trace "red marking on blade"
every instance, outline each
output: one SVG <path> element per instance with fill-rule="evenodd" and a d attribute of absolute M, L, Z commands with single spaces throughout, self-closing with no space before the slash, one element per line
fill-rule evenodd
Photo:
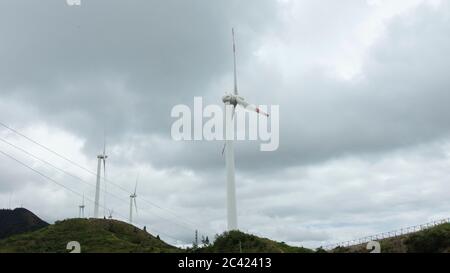
<path fill-rule="evenodd" d="M 268 117 L 269 117 L 269 114 L 266 113 L 261 111 L 259 108 L 256 108 L 256 112 L 264 115 Z"/>

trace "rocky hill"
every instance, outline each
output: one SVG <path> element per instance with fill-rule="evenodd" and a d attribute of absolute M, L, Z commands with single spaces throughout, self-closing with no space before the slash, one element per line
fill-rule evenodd
<path fill-rule="evenodd" d="M 48 224 L 30 211 L 24 208 L 17 208 L 13 210 L 7 209 L 0 209 L 0 239 L 2 239 L 14 235 L 37 230 L 45 227 L 49 225 Z"/>

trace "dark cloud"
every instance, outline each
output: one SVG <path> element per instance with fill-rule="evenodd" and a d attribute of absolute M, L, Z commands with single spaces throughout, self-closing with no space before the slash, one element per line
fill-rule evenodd
<path fill-rule="evenodd" d="M 134 133 L 166 133 L 170 122 L 170 111 L 174 103 L 190 100 L 193 96 L 205 94 L 211 80 L 229 72 L 231 65 L 231 26 L 239 27 L 239 35 L 251 41 L 240 47 L 240 56 L 243 61 L 257 41 L 257 34 L 272 20 L 275 3 L 268 1 L 229 1 L 225 2 L 185 1 L 142 1 L 128 5 L 121 1 L 91 1 L 83 3 L 81 7 L 69 7 L 62 1 L 50 1 L 43 3 L 32 1 L 3 1 L 0 34 L 3 41 L 1 55 L 2 93 L 31 103 L 37 107 L 48 122 L 67 128 L 88 139 L 87 145 L 98 145 L 96 138 L 106 129 L 110 138 L 119 139 Z"/>
<path fill-rule="evenodd" d="M 239 26 L 239 54 L 242 73 L 243 93 L 251 102 L 281 104 L 280 149 L 269 156 L 260 152 L 256 143 L 238 145 L 239 167 L 247 171 L 277 168 L 311 163 L 352 153 L 378 152 L 432 140 L 448 133 L 448 93 L 444 90 L 449 83 L 444 71 L 448 70 L 448 64 L 441 56 L 449 46 L 450 41 L 447 37 L 448 25 L 443 16 L 447 11 L 424 8 L 414 16 L 414 21 L 410 23 L 408 17 L 395 19 L 383 39 L 374 45 L 363 66 L 362 76 L 351 81 L 340 81 L 317 69 L 297 73 L 298 80 L 287 82 L 269 67 L 260 66 L 252 52 L 258 49 L 257 44 L 265 34 L 264 29 L 278 24 L 279 20 L 271 2 L 221 3 L 201 3 L 197 1 L 170 1 L 162 5 L 157 1 L 147 1 L 137 5 L 125 5 L 120 1 L 88 2 L 80 8 L 73 8 L 59 2 L 3 4 L 5 13 L 2 34 L 4 41 L 2 76 L 4 95 L 29 103 L 36 107 L 46 121 L 70 130 L 86 140 L 87 150 L 91 153 L 100 148 L 104 129 L 111 143 L 126 142 L 135 135 L 152 136 L 170 141 L 170 108 L 179 103 L 193 105 L 193 96 L 204 95 L 207 103 L 220 103 L 219 98 L 228 88 L 216 94 L 210 87 L 231 69 L 229 26 Z M 184 166 L 197 169 L 223 166 L 219 153 L 221 143 L 183 143 L 182 154 L 172 154 L 163 146 L 156 147 L 152 142 L 144 151 L 155 166 L 166 167 Z M 300 24 L 298 33 L 310 41 L 311 36 L 301 30 L 312 26 Z M 365 7 L 350 6 L 340 11 L 352 13 L 356 9 L 367 12 Z M 301 63 L 302 55 L 292 55 L 290 62 Z M 325 22 L 320 29 L 325 33 L 334 26 Z"/>
<path fill-rule="evenodd" d="M 274 152 L 264 153 L 259 151 L 259 143 L 237 143 L 236 159 L 241 170 L 254 174 L 302 164 L 313 164 L 326 160 L 354 154 L 381 153 L 394 149 L 426 143 L 449 135 L 450 113 L 447 106 L 449 94 L 446 90 L 450 83 L 445 71 L 449 70 L 449 63 L 442 57 L 450 46 L 450 40 L 447 34 L 449 25 L 445 18 L 449 11 L 446 5 L 438 10 L 423 6 L 411 15 L 393 19 L 387 31 L 379 41 L 374 44 L 364 59 L 360 75 L 350 80 L 343 80 L 329 74 L 325 68 L 316 67 L 306 72 L 300 71 L 288 81 L 274 71 L 260 63 L 256 57 L 248 60 L 241 77 L 246 87 L 241 89 L 241 93 L 251 101 L 264 104 L 272 103 L 280 105 L 280 149 Z M 216 142 L 190 143 L 183 142 L 180 147 L 184 152 L 166 150 L 164 146 L 152 147 L 152 153 L 159 154 L 156 166 L 183 166 L 200 170 L 213 168 L 217 169 L 223 166 L 222 158 L 218 156 L 221 144 Z M 301 63 L 302 54 L 296 56 L 294 51 L 288 51 L 291 63 Z M 217 94 L 207 94 L 205 100 L 211 103 L 217 103 L 214 99 Z M 193 106 L 192 98 L 186 104 Z M 276 56 L 282 59 L 286 56 Z"/>
<path fill-rule="evenodd" d="M 358 234 L 394 228 L 445 214 L 448 153 L 450 82 L 446 74 L 450 65 L 445 57 L 450 47 L 449 22 L 450 6 L 443 2 L 437 9 L 425 4 L 382 22 L 385 28 L 369 47 L 359 40 L 355 33 L 364 33 L 373 8 L 361 1 L 353 1 L 348 4 L 282 1 L 136 1 L 132 4 L 121 1 L 82 1 L 82 7 L 68 7 L 63 0 L 42 3 L 35 1 L 1 1 L 0 6 L 0 120 L 38 136 L 39 140 L 94 167 L 96 154 L 101 150 L 104 130 L 107 136 L 110 177 L 123 187 L 131 189 L 137 172 L 143 170 L 141 196 L 158 204 L 163 204 L 208 230 L 210 235 L 225 228 L 224 160 L 221 154 L 222 142 L 173 142 L 170 136 L 172 107 L 177 104 L 193 105 L 193 96 L 203 96 L 205 104 L 221 104 L 220 97 L 232 87 L 231 26 L 237 27 L 239 84 L 241 94 L 254 104 L 280 104 L 280 148 L 274 152 L 260 152 L 258 142 L 236 142 L 236 158 L 240 223 L 243 229 L 281 240 L 314 245 L 338 238 L 349 239 Z M 33 206 L 50 221 L 72 215 L 80 197 L 69 197 L 54 186 L 42 187 L 41 180 L 10 163 L 0 164 L 0 191 L 4 198 L 10 192 L 18 192 L 22 199 L 35 195 L 41 201 Z M 160 219 L 161 215 L 172 219 L 177 218 L 153 207 L 141 213 L 141 220 L 157 231 L 165 231 L 186 242 L 192 241 L 192 226 L 184 229 Z M 56 178 L 91 196 L 92 190 L 56 174 Z M 121 214 L 127 214 L 126 205 L 111 201 Z M 38 163 L 35 167 L 52 175 L 52 170 Z M 57 202 L 62 209 L 57 214 L 51 210 Z M 111 187 L 112 192 L 126 198 L 123 192 Z M 351 66 L 352 77 L 342 77 Z M 38 126 L 43 126 L 50 131 L 41 134 Z M 2 137 L 12 138 L 2 129 Z M 82 176 L 91 183 L 94 177 Z"/>

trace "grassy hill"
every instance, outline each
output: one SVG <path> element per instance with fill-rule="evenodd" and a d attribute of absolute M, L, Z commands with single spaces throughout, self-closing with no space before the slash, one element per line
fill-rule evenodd
<path fill-rule="evenodd" d="M 107 253 L 111 252 L 122 253 L 181 253 L 185 252 L 194 253 L 312 253 L 316 251 L 307 248 L 290 246 L 283 242 L 279 242 L 238 231 L 230 231 L 216 236 L 215 241 L 204 247 L 183 249 L 172 246 L 145 231 L 127 223 L 116 220 L 104 219 L 69 219 L 49 225 L 38 217 L 28 210 L 21 208 L 13 210 L 0 210 L 0 253 L 65 253 L 70 252 L 66 248 L 68 242 L 75 241 L 80 242 L 82 253 Z M 446 223 L 422 231 L 386 239 L 379 240 L 382 253 L 450 253 L 450 223 Z M 336 253 L 369 253 L 365 244 L 348 247 L 340 247 L 327 252 Z M 326 252 L 319 248 L 317 252 Z"/>
<path fill-rule="evenodd" d="M 439 225 L 422 231 L 406 235 L 380 240 L 381 250 L 382 253 L 450 253 L 450 222 L 445 224 Z M 349 247 L 340 247 L 333 250 L 332 253 L 365 253 L 369 252 L 366 248 L 366 244 L 360 245 Z"/>
<path fill-rule="evenodd" d="M 240 253 L 242 250 L 242 253 L 313 253 L 314 251 L 305 248 L 290 246 L 282 242 L 278 242 L 265 238 L 261 238 L 254 235 L 247 234 L 239 231 L 229 231 L 231 232 L 226 232 L 221 235 L 217 236 L 213 244 L 209 246 L 197 249 L 195 252 L 206 253 Z"/>
<path fill-rule="evenodd" d="M 81 252 L 85 253 L 100 252 L 119 252 L 123 253 L 136 252 L 180 252 L 181 250 L 164 242 L 148 233 L 133 226 L 123 222 L 115 220 L 97 219 L 68 219 L 70 220 L 59 221 L 42 229 L 24 234 L 12 236 L 0 241 L 0 252 L 42 253 L 47 252 L 55 252 L 60 253 L 69 252 L 66 248 L 67 243 L 71 241 L 78 241 L 81 246 Z"/>
<path fill-rule="evenodd" d="M 170 253 L 190 252 L 203 253 L 238 253 L 242 250 L 243 253 L 312 253 L 313 251 L 305 248 L 289 246 L 284 243 L 270 240 L 266 238 L 262 238 L 237 231 L 226 232 L 217 236 L 215 241 L 210 246 L 194 249 L 180 249 L 170 245 L 155 237 L 150 234 L 131 225 L 117 220 L 95 219 L 67 219 L 69 220 L 60 221 L 39 230 L 9 237 L 0 241 L 0 253 L 65 253 L 70 252 L 66 248 L 68 242 L 73 241 L 79 242 L 81 246 L 81 252 L 86 253 L 108 253 L 112 252 L 121 253 L 157 253 L 161 252 Z"/>
<path fill-rule="evenodd" d="M 145 231 L 123 222 L 115 220 L 97 219 L 69 219 L 26 233 L 14 235 L 0 240 L 0 253 L 10 252 L 29 253 L 50 253 L 54 252 L 65 253 L 70 251 L 66 249 L 68 241 L 79 241 L 82 253 L 106 253 L 110 252 L 125 253 L 157 253 L 161 252 L 170 253 L 192 252 L 199 253 L 314 253 L 314 251 L 306 248 L 290 246 L 282 242 L 278 242 L 237 231 L 226 232 L 221 235 L 217 235 L 213 243 L 207 246 L 194 249 L 181 249 L 170 245 Z M 418 232 L 406 235 L 380 240 L 382 253 L 450 253 L 450 222 Z M 367 253 L 366 244 L 355 246 L 337 248 L 329 252 L 336 253 Z"/>

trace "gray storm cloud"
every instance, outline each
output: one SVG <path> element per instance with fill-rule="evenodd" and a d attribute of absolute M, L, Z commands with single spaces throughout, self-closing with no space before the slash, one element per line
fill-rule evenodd
<path fill-rule="evenodd" d="M 62 1 L 22 1 L 0 2 L 0 121 L 21 128 L 35 127 L 39 124 L 63 131 L 82 141 L 77 157 L 88 158 L 85 163 L 95 166 L 95 156 L 101 149 L 105 130 L 111 155 L 111 171 L 124 187 L 131 185 L 127 175 L 135 176 L 136 169 L 148 167 L 149 185 L 141 190 L 154 201 L 167 205 L 218 232 L 224 225 L 224 202 L 217 193 L 224 181 L 220 142 L 173 142 L 170 136 L 172 107 L 178 104 L 193 105 L 193 96 L 203 96 L 205 103 L 221 104 L 220 97 L 232 88 L 231 26 L 237 28 L 239 85 L 241 94 L 254 103 L 280 105 L 280 148 L 275 152 L 261 153 L 257 142 L 240 142 L 236 144 L 236 162 L 240 213 L 247 216 L 243 228 L 261 227 L 254 231 L 272 235 L 283 240 L 306 241 L 313 245 L 337 238 L 347 238 L 356 232 L 349 225 L 359 225 L 365 233 L 415 221 L 427 220 L 430 215 L 441 216 L 446 205 L 441 194 L 446 191 L 443 165 L 448 162 L 447 145 L 450 129 L 449 63 L 445 58 L 450 48 L 450 5 L 444 0 L 434 6 L 424 1 L 401 13 L 383 20 L 383 28 L 368 46 L 363 41 L 373 30 L 369 20 L 377 9 L 390 4 L 370 5 L 363 1 L 317 3 L 313 1 L 133 1 L 82 1 L 81 7 L 69 7 Z M 24 199 L 38 183 L 33 181 L 33 175 L 5 160 L 0 167 L 0 192 L 3 199 L 13 190 Z M 189 242 L 190 233 L 173 228 L 173 235 Z M 39 210 L 56 220 L 48 205 L 40 204 Z M 425 183 L 432 188 L 415 196 Z M 162 231 L 168 226 L 158 221 L 155 227 Z M 147 221 L 156 221 L 157 217 L 149 215 Z M 428 174 L 419 173 L 420 165 Z M 286 222 L 293 228 L 281 227 Z M 400 169 L 392 170 L 389 163 Z"/>

